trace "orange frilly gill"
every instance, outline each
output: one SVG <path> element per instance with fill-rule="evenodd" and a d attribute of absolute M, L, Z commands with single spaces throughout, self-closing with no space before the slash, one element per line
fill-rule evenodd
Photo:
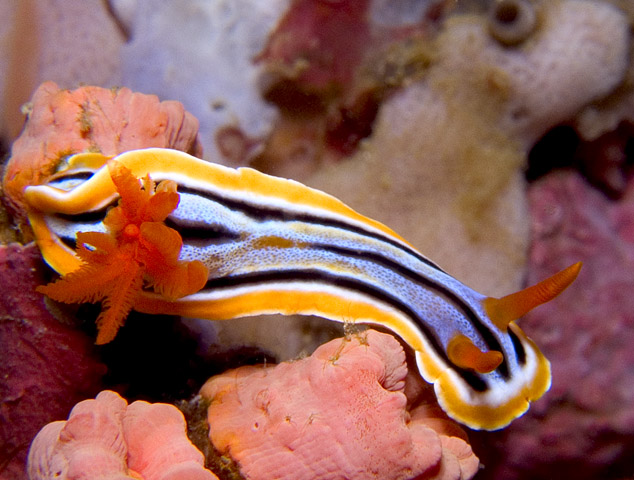
<path fill-rule="evenodd" d="M 233 169 L 206 162 L 178 151 L 157 148 L 126 152 L 112 159 L 93 154 L 77 154 L 44 185 L 29 187 L 24 191 L 31 225 L 45 261 L 63 277 L 40 290 L 55 300 L 73 302 L 104 300 L 99 322 L 98 344 L 111 340 L 130 309 L 151 314 L 168 314 L 217 320 L 264 314 L 316 315 L 336 321 L 372 324 L 387 328 L 403 339 L 413 349 L 421 376 L 434 385 L 439 404 L 454 419 L 474 429 L 500 429 L 525 412 L 532 401 L 542 396 L 551 385 L 550 363 L 514 321 L 533 308 L 554 298 L 573 282 L 581 267 L 580 262 L 529 288 L 501 298 L 486 297 L 457 281 L 385 225 L 360 215 L 334 197 L 291 180 L 269 176 L 248 168 Z"/>

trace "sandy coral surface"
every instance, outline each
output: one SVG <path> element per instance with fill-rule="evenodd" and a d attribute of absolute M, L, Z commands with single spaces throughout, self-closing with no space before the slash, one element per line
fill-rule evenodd
<path fill-rule="evenodd" d="M 336 339 L 320 347 L 308 358 L 271 367 L 244 367 L 226 372 L 209 380 L 200 393 L 211 401 L 209 410 L 210 438 L 216 449 L 237 461 L 245 478 L 312 479 L 345 478 L 349 479 L 472 478 L 478 468 L 478 461 L 470 449 L 465 433 L 454 423 L 433 408 L 425 407 L 409 412 L 406 391 L 407 365 L 402 347 L 392 336 L 370 330 L 348 339 Z"/>
<path fill-rule="evenodd" d="M 625 123 L 630 125 L 634 124 L 634 49 L 630 49 L 626 75 L 621 85 L 608 96 L 587 106 L 576 118 L 575 126 L 584 140 L 595 140 L 601 136 L 618 128 L 620 124 Z M 609 0 L 609 2 L 622 10 L 626 14 L 630 24 L 634 24 L 634 4 L 628 0 Z"/>

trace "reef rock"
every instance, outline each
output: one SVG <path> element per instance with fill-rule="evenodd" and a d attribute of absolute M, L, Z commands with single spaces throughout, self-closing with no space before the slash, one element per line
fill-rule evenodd
<path fill-rule="evenodd" d="M 204 456 L 188 441 L 184 417 L 176 407 L 166 404 L 152 404 L 142 401 L 136 401 L 128 406 L 127 402 L 114 392 L 107 390 L 98 394 L 94 400 L 85 400 L 77 404 L 71 412 L 67 421 L 56 421 L 45 426 L 35 438 L 29 451 L 28 472 L 30 480 L 110 479 L 175 480 L 217 480 L 216 476 L 204 468 Z"/>
<path fill-rule="evenodd" d="M 536 478 L 615 479 L 628 478 L 634 469 L 634 308 L 634 181 L 630 181 L 626 193 L 620 201 L 611 201 L 586 183 L 579 173 L 570 171 L 552 173 L 530 186 L 529 196 L 534 236 L 530 256 L 529 281 L 546 277 L 569 263 L 581 260 L 584 264 L 578 279 L 560 298 L 529 313 L 521 322 L 552 364 L 553 387 L 529 412 L 502 432 L 479 437 L 484 465 L 483 478 L 514 480 Z"/>
<path fill-rule="evenodd" d="M 253 60 L 265 43 L 267 35 L 288 5 L 289 0 L 223 0 L 211 2 L 204 0 L 191 0 L 176 2 L 165 2 L 161 0 L 139 0 L 135 2 L 113 1 L 115 11 L 129 27 L 132 39 L 122 48 L 122 78 L 125 85 L 135 90 L 156 94 L 163 98 L 177 98 L 200 120 L 200 135 L 207 159 L 222 160 L 215 141 L 218 128 L 228 125 L 238 127 L 250 137 L 260 137 L 267 134 L 276 115 L 275 110 L 260 97 L 257 85 L 259 69 Z"/>
<path fill-rule="evenodd" d="M 46 82 L 39 87 L 32 98 L 28 119 L 23 132 L 13 145 L 10 159 L 6 167 L 3 180 L 5 203 L 15 211 L 22 213 L 22 192 L 26 186 L 41 183 L 41 180 L 52 174 L 64 156 L 85 151 L 97 151 L 107 155 L 114 155 L 136 148 L 159 147 L 179 149 L 200 156 L 201 150 L 197 140 L 198 122 L 179 102 L 171 101 L 160 102 L 156 96 L 134 93 L 128 88 L 110 89 L 88 86 L 71 91 L 60 89 L 54 82 Z"/>
<path fill-rule="evenodd" d="M 392 336 L 370 330 L 348 339 L 336 339 L 320 347 L 308 358 L 271 367 L 242 367 L 212 378 L 202 387 L 201 394 L 211 402 L 208 414 L 211 441 L 221 453 L 231 456 L 239 465 L 241 473 L 249 479 L 329 479 L 333 478 L 364 479 L 376 478 L 405 479 L 416 478 L 461 479 L 472 478 L 478 470 L 478 460 L 472 453 L 465 434 L 458 426 L 432 407 L 423 406 L 408 412 L 408 399 L 405 394 L 407 370 L 404 350 Z"/>
<path fill-rule="evenodd" d="M 611 95 L 587 106 L 575 119 L 575 127 L 584 140 L 594 141 L 606 134 L 615 130 L 622 123 L 634 124 L 634 38 L 630 36 L 630 50 L 625 79 L 619 87 L 613 91 Z M 607 0 L 622 10 L 628 17 L 631 26 L 634 22 L 634 3 L 628 0 Z"/>
<path fill-rule="evenodd" d="M 44 304 L 43 296 L 35 292 L 35 286 L 43 283 L 39 250 L 33 243 L 26 247 L 13 244 L 0 247 L 0 379 L 0 477 L 4 480 L 23 480 L 28 445 L 41 427 L 47 423 L 66 416 L 73 405 L 78 401 L 97 392 L 105 369 L 93 352 L 92 340 L 76 329 L 61 323 L 48 312 Z"/>

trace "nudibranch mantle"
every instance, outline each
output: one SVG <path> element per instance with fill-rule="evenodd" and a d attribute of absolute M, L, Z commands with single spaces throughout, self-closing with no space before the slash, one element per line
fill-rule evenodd
<path fill-rule="evenodd" d="M 154 182 L 171 181 L 177 185 L 180 202 L 164 223 L 182 236 L 181 261 L 201 261 L 209 271 L 206 284 L 197 292 L 175 300 L 143 289 L 133 308 L 138 311 L 219 320 L 271 313 L 317 315 L 336 321 L 367 323 L 387 328 L 402 338 L 414 351 L 421 376 L 433 385 L 441 407 L 454 419 L 473 428 L 494 430 L 505 426 L 528 409 L 529 403 L 544 394 L 550 386 L 550 364 L 532 341 L 526 337 L 514 321 L 530 309 L 555 297 L 575 279 L 581 264 L 574 265 L 535 286 L 500 299 L 485 297 L 451 277 L 389 228 L 358 213 L 330 195 L 295 182 L 266 175 L 249 168 L 234 169 L 209 163 L 178 151 L 154 148 L 123 153 L 112 159 L 128 168 L 137 179 L 150 175 Z M 63 277 L 82 265 L 74 250 L 78 232 L 104 232 L 103 221 L 109 208 L 117 204 L 118 194 L 106 166 L 107 158 L 95 161 L 95 154 L 80 154 L 69 159 L 67 168 L 53 176 L 46 185 L 27 187 L 25 194 L 31 225 L 46 262 Z"/>

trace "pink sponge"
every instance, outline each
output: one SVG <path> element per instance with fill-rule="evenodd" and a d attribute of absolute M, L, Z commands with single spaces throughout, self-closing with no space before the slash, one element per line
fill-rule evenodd
<path fill-rule="evenodd" d="M 52 422 L 43 428 L 32 443 L 28 460 L 28 472 L 30 480 L 90 480 L 94 479 L 115 480 L 213 480 L 218 478 L 203 467 L 204 461 L 203 455 L 188 441 L 183 415 L 174 406 L 165 404 L 151 404 L 141 401 L 137 401 L 128 406 L 126 401 L 113 391 L 102 391 L 94 400 L 84 400 L 74 407 L 67 421 Z"/>
<path fill-rule="evenodd" d="M 230 456 L 239 463 L 242 474 L 251 479 L 351 479 L 470 478 L 476 473 L 479 463 L 466 440 L 464 432 L 434 408 L 420 407 L 410 413 L 407 409 L 407 398 L 404 392 L 408 371 L 402 346 L 391 336 L 370 330 L 357 337 L 334 340 L 318 348 L 311 357 L 291 363 L 283 363 L 274 367 L 242 367 L 210 379 L 201 390 L 201 394 L 212 401 L 208 414 L 211 441 L 219 451 Z"/>
<path fill-rule="evenodd" d="M 127 88 L 115 90 L 91 86 L 81 87 L 73 91 L 61 89 L 53 82 L 46 82 L 39 86 L 32 98 L 28 118 L 23 131 L 12 147 L 12 153 L 4 173 L 3 186 L 7 205 L 19 214 L 23 212 L 22 199 L 23 191 L 26 186 L 40 184 L 54 172 L 65 155 L 90 151 L 97 151 L 107 155 L 115 155 L 132 149 L 153 147 L 174 148 L 196 155 L 202 155 L 202 150 L 198 141 L 198 121 L 177 101 L 159 101 L 158 97 L 134 92 Z"/>

